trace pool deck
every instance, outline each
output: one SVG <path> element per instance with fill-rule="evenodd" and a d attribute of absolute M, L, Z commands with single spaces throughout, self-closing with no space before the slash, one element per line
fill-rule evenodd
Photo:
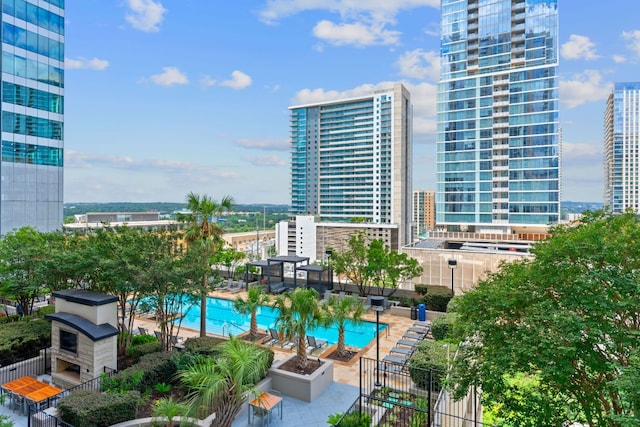
<path fill-rule="evenodd" d="M 380 358 L 386 356 L 406 331 L 415 321 L 409 318 L 393 315 L 386 311 L 380 314 L 379 321 L 389 326 L 380 333 Z M 359 360 L 361 356 L 376 360 L 376 340 L 374 339 L 348 363 L 334 362 L 334 381 L 358 387 L 359 383 Z M 233 293 L 214 291 L 209 296 L 233 300 L 239 296 L 246 297 L 246 292 Z M 271 347 L 275 353 L 275 360 L 281 360 L 294 354 L 295 350 L 287 350 L 276 347 Z M 140 319 L 136 318 L 135 327 L 142 326 L 152 331 L 157 329 L 155 321 L 147 319 Z M 199 331 L 181 327 L 179 335 L 185 338 L 199 336 Z M 334 350 L 335 345 L 324 349 L 321 353 L 314 352 L 312 356 L 319 357 L 329 354 Z M 370 310 L 364 315 L 363 320 L 376 322 L 376 313 Z"/>

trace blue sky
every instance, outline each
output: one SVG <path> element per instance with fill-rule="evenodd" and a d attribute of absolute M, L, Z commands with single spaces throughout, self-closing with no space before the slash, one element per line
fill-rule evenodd
<path fill-rule="evenodd" d="M 238 203 L 289 203 L 288 106 L 357 95 L 401 81 L 410 89 L 414 106 L 414 189 L 435 189 L 435 99 L 439 65 L 439 0 L 83 0 L 66 2 L 65 157 L 65 202 L 181 202 L 190 191 L 218 198 L 231 194 Z M 601 202 L 603 189 L 602 148 L 602 125 L 606 99 L 616 81 L 640 81 L 640 2 L 636 0 L 591 1 L 559 0 L 561 61 L 561 126 L 563 130 L 562 200 Z"/>

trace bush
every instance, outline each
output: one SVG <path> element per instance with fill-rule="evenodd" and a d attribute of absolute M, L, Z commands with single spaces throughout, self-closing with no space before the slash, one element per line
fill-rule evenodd
<path fill-rule="evenodd" d="M 409 362 L 409 372 L 412 379 L 418 387 L 426 389 L 431 381 L 431 391 L 439 391 L 447 369 L 447 348 L 441 343 L 430 341 L 423 341 L 418 345 Z M 453 357 L 454 352 L 450 352 L 450 357 Z"/>
<path fill-rule="evenodd" d="M 140 397 L 140 393 L 136 391 L 130 391 L 123 393 L 98 393 L 87 391 L 77 391 L 62 398 L 57 405 L 62 420 L 76 427 L 104 427 L 116 424 L 125 421 L 135 419 L 138 405 Z"/>
<path fill-rule="evenodd" d="M 424 296 L 423 299 L 425 303 L 428 310 L 442 312 L 446 312 L 448 303 L 451 299 L 451 292 L 450 288 L 443 286 L 435 286 L 429 285 L 427 288 L 427 292 Z"/>
<path fill-rule="evenodd" d="M 329 416 L 328 423 L 333 426 L 346 427 L 369 427 L 372 421 L 372 417 L 368 413 L 355 411 L 347 414 L 339 413 L 333 414 Z"/>
<path fill-rule="evenodd" d="M 140 390 L 140 385 L 144 376 L 144 372 L 140 370 L 127 369 L 119 373 L 108 377 L 106 374 L 102 374 L 100 383 L 102 391 L 106 392 L 119 393 L 135 390 Z"/>
<path fill-rule="evenodd" d="M 131 338 L 131 346 L 135 346 L 154 342 L 159 342 L 157 338 L 153 335 L 144 334 L 141 334 L 137 335 L 132 335 Z"/>
<path fill-rule="evenodd" d="M 0 363 L 5 364 L 21 361 L 38 355 L 33 352 L 39 349 L 46 348 L 51 346 L 51 323 L 47 320 L 21 320 L 6 324 L 0 324 L 0 352 L 1 358 Z"/>
<path fill-rule="evenodd" d="M 138 363 L 142 356 L 149 354 L 156 353 L 161 351 L 161 345 L 155 337 L 153 337 L 154 341 L 149 342 L 137 345 L 131 345 L 127 350 L 127 354 L 133 358 L 133 363 Z"/>
<path fill-rule="evenodd" d="M 142 385 L 145 389 L 154 387 L 157 383 L 172 383 L 177 372 L 176 366 L 172 359 L 172 352 L 159 352 L 157 353 L 153 353 L 142 356 L 140 360 L 133 368 L 142 369 L 145 373 L 142 381 Z"/>
<path fill-rule="evenodd" d="M 54 314 L 55 312 L 55 305 L 45 305 L 47 306 L 43 306 L 36 309 L 34 316 L 40 319 L 44 319 L 45 316 L 49 314 Z"/>
<path fill-rule="evenodd" d="M 446 313 L 440 316 L 433 320 L 431 327 L 431 333 L 433 337 L 436 341 L 448 339 L 454 340 L 455 338 L 454 327 L 457 320 L 457 313 L 450 312 L 452 313 Z"/>
<path fill-rule="evenodd" d="M 219 338 L 204 336 L 206 337 L 191 337 L 186 339 L 184 345 L 186 350 L 194 353 L 213 356 L 218 352 L 213 348 L 218 344 L 227 340 L 223 338 Z"/>

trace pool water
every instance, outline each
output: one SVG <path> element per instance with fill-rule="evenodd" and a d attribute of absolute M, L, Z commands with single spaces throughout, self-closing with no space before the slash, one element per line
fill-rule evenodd
<path fill-rule="evenodd" d="M 224 299 L 207 297 L 207 332 L 219 335 L 238 335 L 250 329 L 250 315 L 239 315 L 233 308 L 233 301 Z M 367 321 L 357 325 L 347 319 L 345 334 L 345 341 L 347 346 L 363 348 L 375 338 L 376 323 Z M 258 328 L 264 330 L 275 327 L 275 323 L 278 316 L 278 309 L 268 306 L 261 306 L 257 312 L 257 318 Z M 181 326 L 191 329 L 200 330 L 200 307 L 197 303 L 191 307 L 183 317 Z M 333 327 L 329 328 L 319 327 L 312 330 L 307 331 L 307 335 L 325 339 L 331 344 L 338 342 L 338 329 Z M 380 332 L 387 328 L 386 324 L 380 323 Z"/>

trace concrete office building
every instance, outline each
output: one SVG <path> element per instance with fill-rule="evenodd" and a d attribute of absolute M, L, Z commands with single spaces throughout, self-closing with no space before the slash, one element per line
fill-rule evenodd
<path fill-rule="evenodd" d="M 435 191 L 431 190 L 421 191 L 423 190 L 414 190 L 412 198 L 412 222 L 415 229 L 415 234 L 414 238 L 423 235 L 429 231 L 434 230 L 436 225 L 435 216 Z"/>
<path fill-rule="evenodd" d="M 374 224 L 397 224 L 402 245 L 411 242 L 410 216 L 412 164 L 412 110 L 409 91 L 401 84 L 395 84 L 391 89 L 377 91 L 366 96 L 322 103 L 290 107 L 292 157 L 291 162 L 291 213 L 317 215 L 322 221 L 335 222 L 348 222 L 355 218 Z"/>
<path fill-rule="evenodd" d="M 0 235 L 24 226 L 33 226 L 42 232 L 61 228 L 63 221 L 63 134 L 64 110 L 63 106 L 64 90 L 64 0 L 13 0 L 0 2 L 2 6 L 2 156 L 0 166 Z"/>
<path fill-rule="evenodd" d="M 640 162 L 639 158 L 640 148 L 640 82 L 615 83 L 614 92 L 609 95 L 604 118 L 604 171 L 605 175 L 604 198 L 604 203 L 610 207 L 613 212 L 624 212 L 628 207 L 640 213 Z"/>
<path fill-rule="evenodd" d="M 514 227 L 545 226 L 558 223 L 560 212 L 560 148 L 558 109 L 558 19 L 557 0 L 441 0 L 441 76 L 438 88 L 437 115 L 437 166 L 436 223 L 449 231 L 464 231 L 482 233 L 511 233 Z"/>

